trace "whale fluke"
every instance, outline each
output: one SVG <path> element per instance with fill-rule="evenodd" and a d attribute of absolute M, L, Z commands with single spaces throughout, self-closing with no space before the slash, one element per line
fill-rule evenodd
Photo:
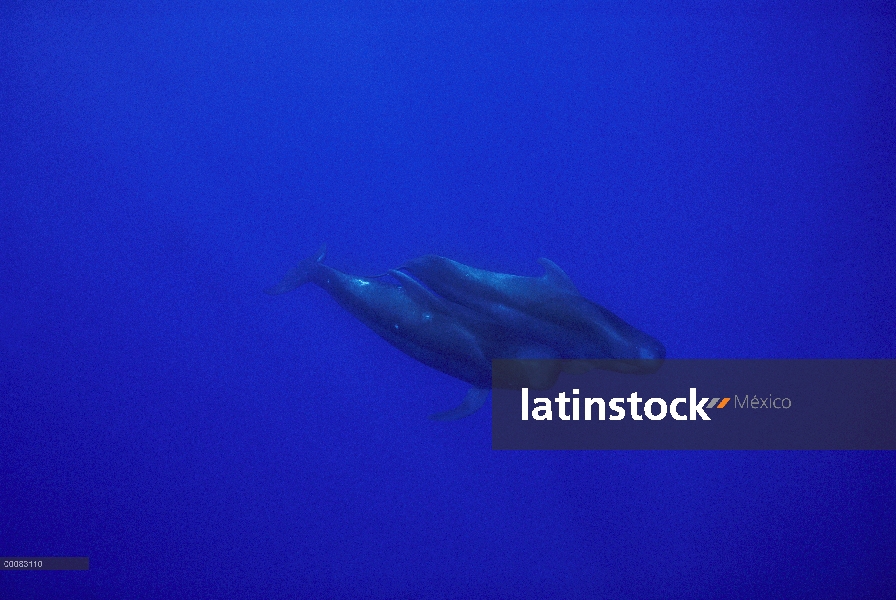
<path fill-rule="evenodd" d="M 322 245 L 316 254 L 303 261 L 296 267 L 285 275 L 279 284 L 265 289 L 265 293 L 272 295 L 277 295 L 285 293 L 297 288 L 303 285 L 309 281 L 311 271 L 316 264 L 322 262 L 326 254 L 326 245 Z"/>

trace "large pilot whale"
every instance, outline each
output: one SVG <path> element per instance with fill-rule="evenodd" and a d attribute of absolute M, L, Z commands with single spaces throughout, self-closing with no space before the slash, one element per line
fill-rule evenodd
<path fill-rule="evenodd" d="M 567 275 L 549 259 L 539 259 L 546 272 L 542 277 L 523 277 L 478 269 L 441 257 L 427 254 L 383 275 L 368 277 L 346 274 L 324 264 L 325 250 L 323 246 L 317 254 L 303 261 L 277 285 L 265 290 L 269 294 L 282 294 L 310 282 L 324 289 L 344 308 L 392 345 L 416 360 L 473 385 L 462 403 L 456 409 L 431 416 L 437 420 L 452 420 L 470 415 L 482 406 L 493 383 L 505 387 L 550 388 L 561 370 L 581 371 L 596 368 L 632 373 L 650 373 L 658 369 L 666 355 L 663 345 L 604 308 L 581 296 Z M 547 359 L 551 360 L 521 360 L 506 381 L 492 382 L 492 359 Z"/>

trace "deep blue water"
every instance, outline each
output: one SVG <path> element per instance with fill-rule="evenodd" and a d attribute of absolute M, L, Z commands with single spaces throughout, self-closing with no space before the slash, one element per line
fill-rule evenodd
<path fill-rule="evenodd" d="M 0 572 L 0 598 L 896 598 L 896 454 L 875 452 L 499 452 L 491 450 L 489 409 L 457 422 L 431 422 L 427 415 L 456 406 L 467 386 L 392 349 L 312 285 L 278 298 L 261 292 L 325 241 L 329 265 L 372 275 L 428 252 L 502 272 L 538 276 L 541 255 L 561 265 L 584 294 L 665 343 L 669 357 L 896 358 L 896 106 L 896 19 L 892 9 L 763 3 L 746 10 L 706 2 L 679 9 L 656 3 L 597 8 L 591 3 L 496 2 L 252 3 L 207 6 L 153 3 L 125 10 L 102 3 L 20 1 L 0 13 L 0 556 L 90 556 L 89 572 Z"/>

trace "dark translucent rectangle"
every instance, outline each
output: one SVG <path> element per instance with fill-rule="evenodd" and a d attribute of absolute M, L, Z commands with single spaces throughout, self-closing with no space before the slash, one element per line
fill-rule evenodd
<path fill-rule="evenodd" d="M 5 557 L 0 559 L 0 570 L 9 571 L 40 570 L 89 570 L 89 557 Z"/>
<path fill-rule="evenodd" d="M 896 360 L 667 360 L 654 374 L 634 374 L 604 370 L 613 364 L 600 363 L 603 368 L 581 373 L 585 361 L 565 361 L 555 384 L 547 390 L 528 389 L 527 420 L 523 420 L 523 389 L 493 389 L 492 420 L 493 448 L 522 450 L 645 449 L 686 450 L 896 450 Z M 538 361 L 498 361 L 493 361 L 493 381 L 510 381 L 516 372 L 538 370 Z M 574 398 L 578 398 L 578 420 L 574 420 Z M 603 399 L 604 419 L 600 420 L 600 404 L 595 398 Z M 586 405 L 590 405 L 591 420 L 586 420 Z M 543 369 L 557 371 L 556 362 Z M 644 415 L 645 406 L 650 409 L 650 418 Z M 569 419 L 561 419 L 561 408 Z M 633 418 L 632 407 L 641 418 Z"/>

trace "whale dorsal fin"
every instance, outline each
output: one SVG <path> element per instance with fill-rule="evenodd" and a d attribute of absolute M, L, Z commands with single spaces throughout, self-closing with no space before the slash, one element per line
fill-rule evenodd
<path fill-rule="evenodd" d="M 545 278 L 554 286 L 568 293 L 579 294 L 578 290 L 564 271 L 552 261 L 546 258 L 540 258 L 538 262 L 545 268 Z"/>

